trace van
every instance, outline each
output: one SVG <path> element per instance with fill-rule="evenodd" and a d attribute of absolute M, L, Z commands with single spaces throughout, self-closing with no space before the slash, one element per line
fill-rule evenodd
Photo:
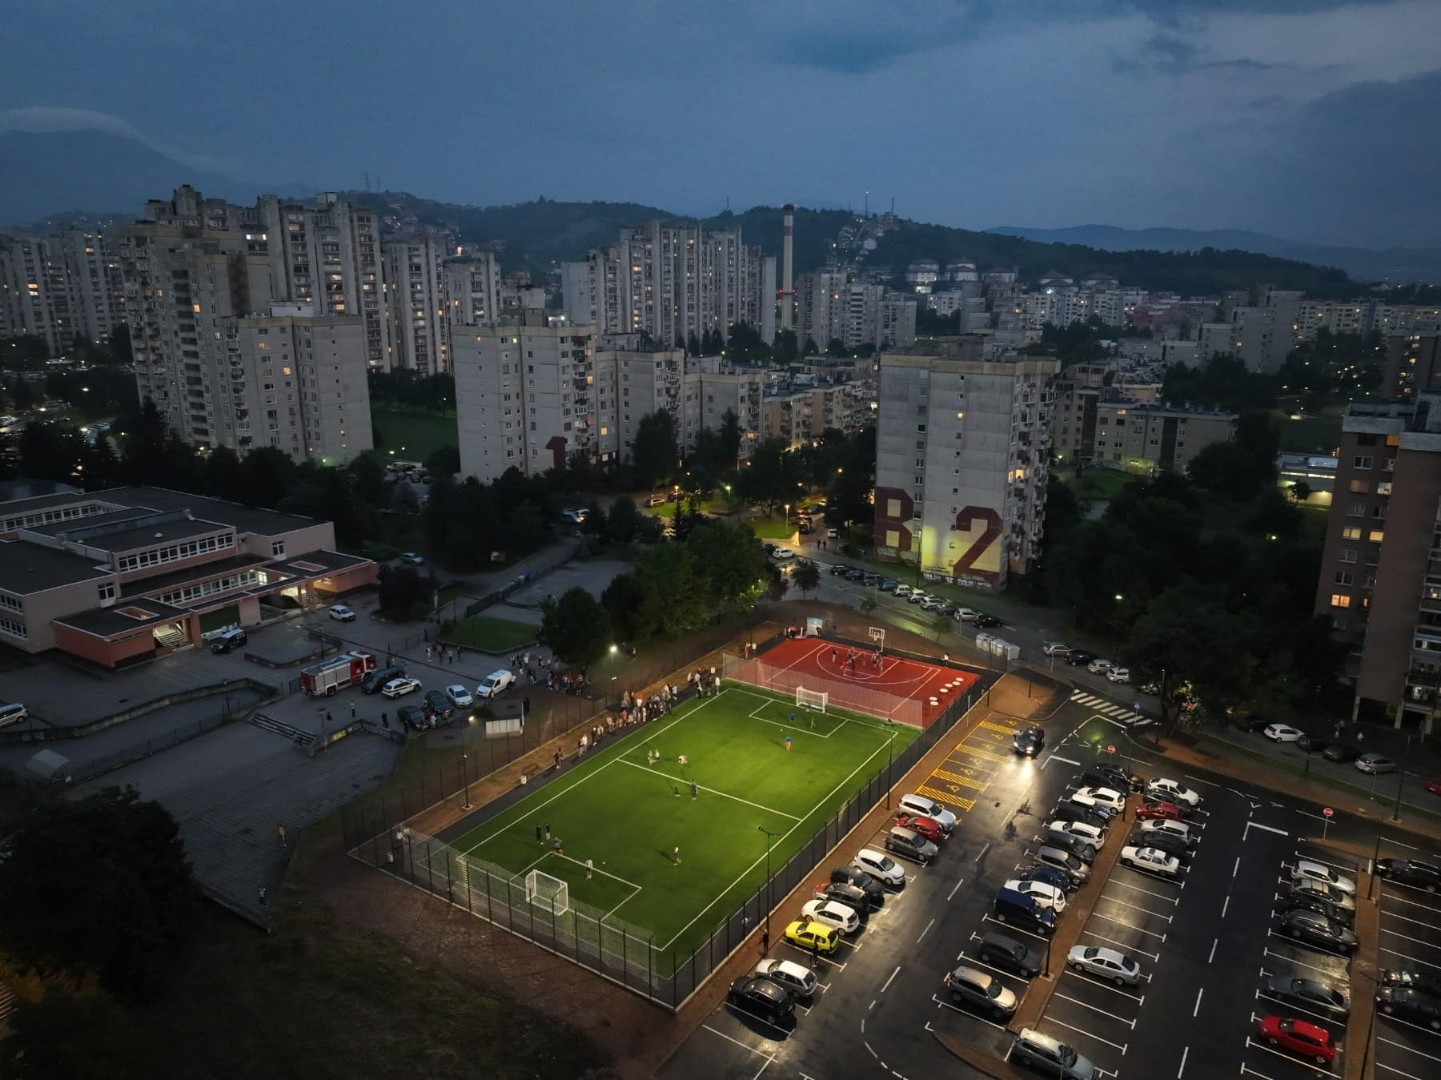
<path fill-rule="evenodd" d="M 924 838 L 918 833 L 910 829 L 899 827 L 894 827 L 888 831 L 885 842 L 886 849 L 902 857 L 925 864 L 935 857 L 938 852 L 937 846 Z"/>
<path fill-rule="evenodd" d="M 406 676 L 406 671 L 403 666 L 393 665 L 377 669 L 369 673 L 362 679 L 360 686 L 361 692 L 368 695 L 379 692 L 388 681 Z"/>
<path fill-rule="evenodd" d="M 997 921 L 1014 925 L 1025 931 L 1049 937 L 1054 933 L 1056 926 L 1055 911 L 1039 906 L 1033 898 L 1014 889 L 1000 888 L 996 894 L 993 907 Z"/>
<path fill-rule="evenodd" d="M 947 834 L 951 832 L 957 820 L 955 814 L 947 810 L 934 800 L 914 793 L 909 793 L 902 796 L 899 801 L 900 810 L 918 816 L 930 818 L 938 823 Z"/>
<path fill-rule="evenodd" d="M 19 703 L 12 703 L 0 705 L 0 728 L 25 720 L 28 716 L 28 711 L 24 705 Z"/>
<path fill-rule="evenodd" d="M 1063 872 L 1075 887 L 1083 886 L 1090 878 L 1090 868 L 1073 854 L 1047 843 L 1036 852 L 1035 858 L 1038 863 L 1057 868 Z"/>

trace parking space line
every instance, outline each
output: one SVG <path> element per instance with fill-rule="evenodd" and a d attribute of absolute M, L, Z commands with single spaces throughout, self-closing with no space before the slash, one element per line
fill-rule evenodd
<path fill-rule="evenodd" d="M 1066 1023 L 1054 1017 L 1048 1015 L 1044 1018 L 1049 1022 L 1066 1028 L 1120 1050 L 1123 1056 L 1126 1052 L 1126 1045 L 1118 1044 L 1085 1030 Z"/>
<path fill-rule="evenodd" d="M 1261 1050 L 1284 1061 L 1295 1064 L 1300 1063 L 1303 1067 L 1311 1068 L 1303 1059 L 1290 1056 L 1263 1043 L 1255 1041 L 1248 1035 L 1246 1039 L 1246 1046 Z M 1242 1074 L 1249 1072 L 1254 1075 L 1261 1076 L 1267 1075 L 1254 1070 L 1248 1070 L 1243 1062 L 1242 1067 Z"/>
<path fill-rule="evenodd" d="M 1377 1041 L 1400 1047 L 1414 1054 L 1434 1061 L 1441 1062 L 1441 1058 L 1434 1055 L 1428 1054 L 1401 1043 L 1383 1037 L 1378 1034 Z M 1423 1028 L 1420 1030 L 1429 1030 Z M 1416 1025 L 1408 1025 L 1415 1027 Z"/>
<path fill-rule="evenodd" d="M 1083 929 L 1082 933 L 1097 939 L 1117 946 L 1122 949 L 1148 958 L 1153 962 L 1159 962 L 1159 954 L 1143 951 L 1127 943 L 1120 942 L 1088 929 Z"/>
<path fill-rule="evenodd" d="M 707 1024 L 702 1024 L 703 1028 L 717 1035 L 730 1042 L 766 1059 L 767 1064 L 774 1061 L 776 1055 L 766 1053 L 730 1036 Z M 764 1025 L 783 1031 L 785 1030 L 761 1020 Z"/>
<path fill-rule="evenodd" d="M 1006 928 L 1007 932 L 1012 932 L 1026 935 L 1041 941 L 1047 941 L 1048 939 L 1041 935 L 1030 933 L 1015 925 L 996 919 L 988 914 L 983 917 L 983 921 L 989 921 Z"/>
<path fill-rule="evenodd" d="M 1080 980 L 1087 985 L 1118 994 L 1140 1004 L 1144 1003 L 1144 995 L 1139 995 L 1117 986 L 1103 977 L 1076 970 L 1068 965 L 1063 974 Z"/>
<path fill-rule="evenodd" d="M 1386 1064 L 1378 1060 L 1374 1063 L 1377 1069 L 1383 1069 L 1396 1074 L 1409 1080 L 1423 1080 L 1423 1078 L 1414 1075 Z M 1381 1042 L 1387 1040 L 1377 1040 Z"/>
<path fill-rule="evenodd" d="M 1386 902 L 1392 901 L 1409 906 L 1419 907 L 1429 912 L 1435 912 L 1441 909 L 1441 902 L 1425 903 L 1410 899 L 1404 896 L 1386 892 L 1383 887 L 1383 900 L 1382 909 L 1384 914 Z"/>
<path fill-rule="evenodd" d="M 1433 1035 L 1438 1034 L 1429 1028 L 1397 1017 L 1393 1015 L 1383 1013 L 1386 1019 L 1392 1022 L 1424 1033 Z M 1409 1047 L 1410 1052 L 1434 1061 L 1441 1062 L 1441 1057 L 1437 1057 Z"/>
<path fill-rule="evenodd" d="M 1124 921 L 1105 914 L 1099 911 L 1094 911 L 1093 915 L 1125 927 L 1139 933 L 1152 937 L 1158 938 L 1164 943 L 1166 937 L 1166 933 L 1158 933 L 1141 928 Z"/>
<path fill-rule="evenodd" d="M 1436 926 L 1436 919 L 1422 920 L 1400 915 L 1393 912 L 1387 912 L 1383 911 L 1382 916 L 1388 919 L 1392 919 L 1428 927 Z"/>
<path fill-rule="evenodd" d="M 1335 976 L 1332 970 L 1278 953 L 1267 948 L 1263 950 L 1263 955 L 1268 955 L 1295 965 L 1308 968 L 1330 976 Z M 1283 941 L 1291 942 L 1291 939 L 1269 932 L 1271 936 L 1276 937 Z M 1346 959 L 1338 956 L 1338 958 Z"/>
<path fill-rule="evenodd" d="M 1154 897 L 1170 902 L 1174 905 L 1178 905 L 1181 897 L 1165 894 L 1160 894 L 1127 880 L 1113 878 L 1107 881 L 1107 886 L 1121 886 Z"/>
<path fill-rule="evenodd" d="M 1429 967 L 1441 969 L 1441 964 L 1436 963 L 1411 957 L 1408 953 L 1404 953 L 1400 951 L 1381 946 L 1378 951 L 1389 953 L 1398 957 Z"/>
<path fill-rule="evenodd" d="M 1384 926 L 1380 928 L 1380 932 L 1384 934 L 1389 934 L 1407 941 L 1433 948 L 1437 947 L 1434 943 L 1421 939 L 1402 934 L 1400 932 L 1388 929 Z"/>
<path fill-rule="evenodd" d="M 1303 854 L 1298 851 L 1295 858 L 1299 861 L 1305 861 L 1318 863 L 1347 873 L 1352 874 L 1356 872 L 1356 867 L 1344 864 L 1332 862 L 1311 855 Z M 1283 861 L 1282 866 L 1288 868 L 1295 864 L 1289 864 Z"/>
<path fill-rule="evenodd" d="M 1097 900 L 1116 903 L 1145 913 L 1152 916 L 1164 919 L 1168 924 L 1172 922 L 1175 916 L 1170 915 L 1165 915 L 1126 901 L 1103 895 Z"/>
<path fill-rule="evenodd" d="M 1135 1019 L 1127 1019 L 1118 1015 L 1097 1007 L 1077 998 L 1073 998 L 1056 990 L 1051 997 L 1067 1001 L 1126 1025 L 1133 1031 L 1136 1023 Z"/>

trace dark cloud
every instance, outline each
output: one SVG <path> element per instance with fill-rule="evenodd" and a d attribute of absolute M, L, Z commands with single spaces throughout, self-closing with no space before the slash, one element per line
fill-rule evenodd
<path fill-rule="evenodd" d="M 1434 178 L 1441 173 L 1441 73 L 1440 69 L 1393 82 L 1367 82 L 1328 94 L 1305 107 L 1272 135 L 1274 150 L 1256 182 L 1268 215 L 1276 222 L 1273 231 L 1293 236 L 1325 236 L 1363 245 L 1401 244 L 1409 247 L 1436 243 L 1441 236 L 1441 202 L 1436 199 Z"/>
<path fill-rule="evenodd" d="M 788 40 L 781 47 L 781 59 L 792 64 L 829 70 L 845 74 L 865 74 L 939 43 L 934 38 L 869 32 L 822 31 L 799 35 Z"/>

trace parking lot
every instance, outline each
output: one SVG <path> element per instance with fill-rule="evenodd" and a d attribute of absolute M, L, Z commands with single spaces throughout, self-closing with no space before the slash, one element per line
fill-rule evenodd
<path fill-rule="evenodd" d="M 1378 967 L 1383 971 L 1407 971 L 1441 980 L 1441 893 L 1384 880 L 1375 884 L 1380 896 Z M 1387 1015 L 1378 1007 L 1374 1020 L 1374 1059 L 1377 1078 L 1428 1080 L 1441 1074 L 1441 1033 L 1412 1018 Z M 1441 866 L 1441 857 L 1384 835 L 1380 849 L 1382 857 L 1406 858 Z"/>

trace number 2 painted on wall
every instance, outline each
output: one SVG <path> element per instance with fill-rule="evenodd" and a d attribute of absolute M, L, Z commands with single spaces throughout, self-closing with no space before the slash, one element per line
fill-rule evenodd
<path fill-rule="evenodd" d="M 954 527 L 955 531 L 969 534 L 974 523 L 983 521 L 986 527 L 954 564 L 953 573 L 960 574 L 971 569 L 1002 533 L 1002 524 L 1000 516 L 996 510 L 986 507 L 969 506 L 961 510 L 957 515 Z"/>

